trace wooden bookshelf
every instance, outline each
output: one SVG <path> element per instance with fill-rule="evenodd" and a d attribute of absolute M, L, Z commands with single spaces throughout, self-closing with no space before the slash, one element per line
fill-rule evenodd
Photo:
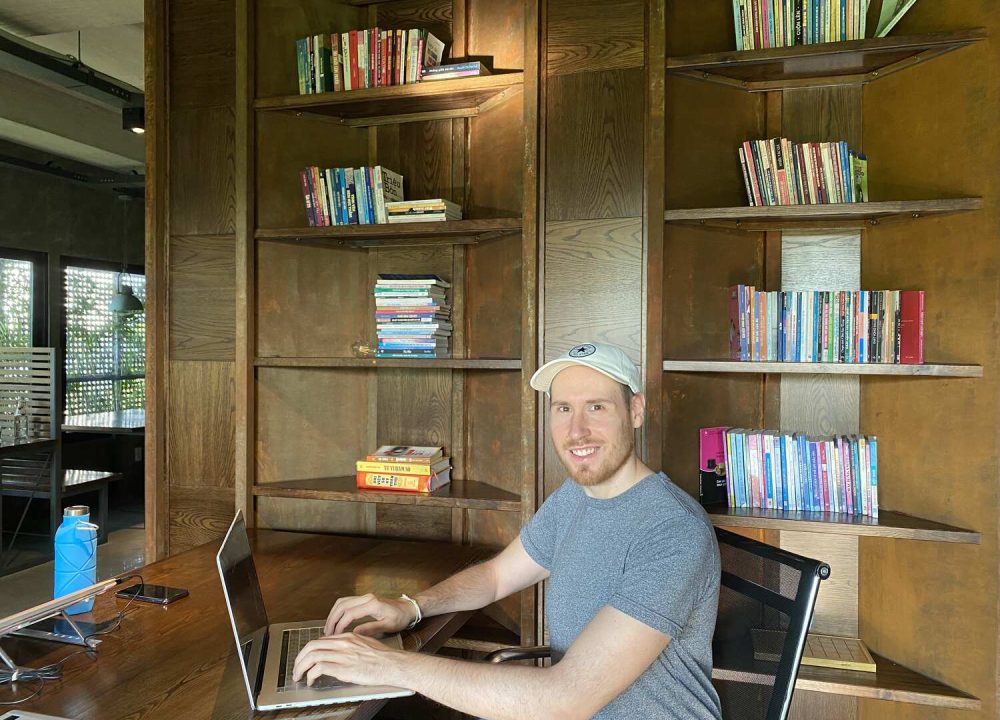
<path fill-rule="evenodd" d="M 977 710 L 982 706 L 980 699 L 900 665 L 876 654 L 871 653 L 876 662 L 876 673 L 807 666 L 800 666 L 795 688 L 799 691 L 811 691 L 864 698 L 878 699 L 956 709 Z M 732 664 L 723 661 L 713 669 L 713 678 L 720 680 L 729 680 L 767 684 L 773 681 L 773 665 L 766 668 L 752 664 L 748 665 Z"/>
<path fill-rule="evenodd" d="M 487 76 L 426 82 L 404 85 L 302 95 L 290 95 L 260 98 L 254 102 L 255 109 L 263 112 L 276 111 L 317 114 L 335 118 L 345 125 L 361 127 L 478 116 L 521 93 L 524 81 L 524 72 L 506 72 Z"/>
<path fill-rule="evenodd" d="M 930 364 L 915 365 L 874 363 L 803 363 L 781 362 L 753 362 L 722 360 L 663 360 L 663 370 L 669 372 L 726 373 L 822 374 L 829 375 L 950 377 L 966 378 L 983 377 L 983 369 L 981 365 Z"/>
<path fill-rule="evenodd" d="M 369 248 L 401 246 L 475 244 L 520 233 L 522 224 L 520 218 L 494 218 L 437 222 L 420 222 L 399 224 L 343 225 L 319 227 L 258 229 L 254 236 L 259 240 L 272 240 L 292 242 L 325 244 Z"/>
<path fill-rule="evenodd" d="M 981 209 L 984 204 L 980 197 L 948 199 L 800 205 L 685 209 L 665 211 L 664 222 L 751 232 L 787 230 L 796 231 L 864 229 L 886 223 L 913 220 L 926 217 L 936 217 Z"/>
<path fill-rule="evenodd" d="M 390 368 L 480 370 L 520 370 L 522 366 L 521 359 L 473 359 L 451 358 L 415 359 L 364 358 L 344 357 L 257 357 L 254 363 L 256 367 L 290 368 L 358 368 L 379 367 Z"/>
<path fill-rule="evenodd" d="M 508 512 L 520 512 L 522 508 L 519 496 L 483 482 L 454 479 L 446 486 L 430 494 L 383 491 L 374 491 L 357 489 L 355 476 L 301 479 L 254 485 L 253 494 L 258 497 L 292 498 L 349 502 L 376 503 L 485 510 Z"/>
<path fill-rule="evenodd" d="M 872 537 L 880 537 L 971 544 L 980 544 L 981 538 L 980 533 L 897 512 L 880 509 L 878 518 L 838 513 L 812 512 L 786 512 L 753 508 L 718 507 L 705 507 L 714 526 L 722 527 L 744 527 L 803 532 L 811 532 Z"/>
<path fill-rule="evenodd" d="M 868 83 L 985 39 L 986 33 L 982 27 L 948 32 L 909 36 L 894 36 L 841 42 L 745 51 L 730 51 L 666 59 L 667 73 L 725 85 L 751 92 L 763 92 L 790 89 Z"/>

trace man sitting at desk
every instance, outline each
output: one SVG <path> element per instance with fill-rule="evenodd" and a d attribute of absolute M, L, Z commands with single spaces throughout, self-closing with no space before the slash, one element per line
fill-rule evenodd
<path fill-rule="evenodd" d="M 515 540 L 493 559 L 467 569 L 415 596 L 396 599 L 370 595 L 340 598 L 330 611 L 325 630 L 330 636 L 308 643 L 295 661 L 295 680 L 329 675 L 354 683 L 393 685 L 411 689 L 452 708 L 485 718 L 721 718 L 719 699 L 711 683 L 711 642 L 717 611 L 720 576 L 719 552 L 710 522 L 701 507 L 662 473 L 654 473 L 634 453 L 634 431 L 643 424 L 645 407 L 638 371 L 622 350 L 612 346 L 589 343 L 576 346 L 565 355 L 542 366 L 531 379 L 532 388 L 548 393 L 552 441 L 571 478 L 550 496 Z M 549 578 L 545 610 L 554 660 L 550 668 L 476 663 L 390 649 L 367 635 L 396 632 L 411 627 L 423 616 L 478 609 Z M 368 615 L 374 619 L 345 634 L 351 622 Z"/>

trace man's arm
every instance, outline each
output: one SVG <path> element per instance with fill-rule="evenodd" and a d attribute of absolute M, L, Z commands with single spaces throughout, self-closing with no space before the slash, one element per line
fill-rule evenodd
<path fill-rule="evenodd" d="M 513 593 L 535 584 L 548 577 L 549 572 L 539 565 L 527 554 L 519 538 L 515 538 L 500 554 L 490 560 L 468 568 L 420 593 L 414 597 L 425 617 L 451 612 L 479 609 Z M 389 633 L 398 631 L 408 626 L 415 616 L 413 605 L 405 600 L 380 597 L 370 594 L 338 599 L 330 612 L 325 627 L 325 634 L 332 635 L 343 633 L 356 620 L 368 616 L 375 619 L 355 627 L 355 632 L 362 634 Z"/>
<path fill-rule="evenodd" d="M 411 689 L 445 705 L 475 716 L 498 719 L 551 718 L 566 720 L 591 717 L 633 683 L 649 666 L 670 642 L 670 637 L 613 608 L 605 606 L 579 636 L 561 661 L 548 668 L 467 662 L 429 655 L 391 650 L 374 640 L 350 634 L 309 642 L 295 662 L 295 679 L 305 677 L 310 683 L 321 675 L 331 675 L 346 681 L 365 684 L 386 684 Z"/>

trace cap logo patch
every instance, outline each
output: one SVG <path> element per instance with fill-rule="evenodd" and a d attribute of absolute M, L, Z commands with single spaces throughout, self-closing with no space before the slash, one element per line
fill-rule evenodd
<path fill-rule="evenodd" d="M 579 345 L 571 349 L 568 353 L 569 357 L 576 358 L 580 358 L 589 356 L 595 353 L 597 349 L 594 345 L 589 343 Z"/>

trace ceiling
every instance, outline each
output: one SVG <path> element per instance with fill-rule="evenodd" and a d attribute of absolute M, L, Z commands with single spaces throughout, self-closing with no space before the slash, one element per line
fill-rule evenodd
<path fill-rule="evenodd" d="M 65 158 L 101 170 L 133 174 L 143 172 L 144 148 L 142 136 L 122 130 L 120 105 L 100 97 L 86 96 L 32 73 L 5 66 L 0 72 L 0 142 L 12 143 L 58 158 Z M 143 88 L 143 0 L 0 0 L 0 29 L 61 55 L 72 56 L 91 68 L 138 92 Z"/>

